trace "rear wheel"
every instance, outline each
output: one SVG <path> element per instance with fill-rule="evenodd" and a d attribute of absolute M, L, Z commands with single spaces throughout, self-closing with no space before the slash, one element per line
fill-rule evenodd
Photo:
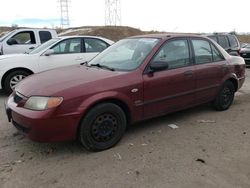
<path fill-rule="evenodd" d="M 110 103 L 104 103 L 96 106 L 89 111 L 82 121 L 80 126 L 79 133 L 79 139 L 81 143 L 87 150 L 94 151 L 99 151 L 107 149 L 112 147 L 119 142 L 123 135 L 125 131 L 126 127 L 126 117 L 122 109 L 118 106 L 114 104 Z"/>
<path fill-rule="evenodd" d="M 26 71 L 22 70 L 15 70 L 17 71 L 13 71 L 8 74 L 4 81 L 4 89 L 7 93 L 11 93 L 17 84 L 22 80 L 29 75 L 30 75 L 30 73 Z"/>
<path fill-rule="evenodd" d="M 231 105 L 234 99 L 235 88 L 233 83 L 230 81 L 226 81 L 223 85 L 217 96 L 213 102 L 213 105 L 215 109 L 220 111 L 227 110 Z"/>

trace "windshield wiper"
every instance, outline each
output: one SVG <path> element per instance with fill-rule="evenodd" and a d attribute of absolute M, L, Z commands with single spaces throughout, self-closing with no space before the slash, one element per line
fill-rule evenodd
<path fill-rule="evenodd" d="M 115 69 L 105 65 L 102 65 L 98 63 L 96 64 L 89 64 L 88 66 L 92 67 L 93 66 L 100 68 L 109 69 L 107 70 L 115 71 Z"/>
<path fill-rule="evenodd" d="M 80 63 L 80 65 L 85 65 L 86 64 L 87 66 L 87 61 Z"/>

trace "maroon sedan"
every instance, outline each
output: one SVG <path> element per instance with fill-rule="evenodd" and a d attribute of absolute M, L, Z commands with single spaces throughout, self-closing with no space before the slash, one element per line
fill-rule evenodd
<path fill-rule="evenodd" d="M 127 125 L 132 123 L 205 103 L 211 102 L 216 110 L 227 110 L 233 102 L 235 92 L 242 86 L 245 78 L 245 61 L 240 57 L 231 57 L 217 44 L 206 37 L 190 35 L 154 35 L 138 36 L 121 40 L 110 47 L 88 63 L 48 71 L 30 76 L 18 85 L 8 99 L 6 106 L 6 111 L 9 119 L 17 129 L 23 132 L 32 140 L 44 142 L 51 142 L 77 139 L 89 150 L 95 151 L 107 149 L 115 145 L 121 138 L 125 131 Z"/>

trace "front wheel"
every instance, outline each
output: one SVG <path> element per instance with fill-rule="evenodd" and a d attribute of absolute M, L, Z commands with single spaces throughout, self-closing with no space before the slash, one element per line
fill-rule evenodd
<path fill-rule="evenodd" d="M 87 150 L 94 151 L 99 151 L 107 149 L 112 147 L 119 142 L 123 135 L 125 131 L 126 127 L 126 117 L 123 110 L 117 105 L 110 103 L 102 103 L 92 108 L 86 115 L 83 119 L 80 126 L 79 133 L 79 139 L 81 143 Z"/>
<path fill-rule="evenodd" d="M 27 71 L 19 70 L 15 70 L 17 71 L 10 72 L 6 77 L 4 81 L 4 89 L 7 93 L 11 93 L 17 84 L 22 80 L 29 75 L 30 75 Z"/>
<path fill-rule="evenodd" d="M 223 85 L 217 96 L 213 102 L 213 105 L 215 109 L 220 111 L 227 110 L 231 105 L 234 99 L 235 88 L 233 83 L 230 81 L 226 81 Z"/>

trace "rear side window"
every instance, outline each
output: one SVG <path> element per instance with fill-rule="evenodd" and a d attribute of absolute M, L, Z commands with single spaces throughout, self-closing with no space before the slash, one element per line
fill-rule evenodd
<path fill-rule="evenodd" d="M 230 44 L 231 48 L 237 48 L 238 46 L 238 42 L 235 36 L 231 35 L 228 35 L 228 37 Z"/>
<path fill-rule="evenodd" d="M 85 48 L 86 52 L 101 52 L 109 46 L 108 44 L 101 40 L 92 38 L 85 38 L 84 40 L 85 44 Z"/>
<path fill-rule="evenodd" d="M 168 69 L 170 69 L 182 67 L 187 66 L 189 63 L 190 65 L 189 51 L 188 44 L 187 40 L 174 40 L 172 41 L 167 42 L 164 45 L 156 55 L 153 60 L 152 63 L 156 63 L 160 61 L 163 61 L 168 62 Z"/>
<path fill-rule="evenodd" d="M 196 64 L 201 64 L 208 63 L 212 62 L 213 58 L 212 51 L 210 45 L 210 43 L 208 41 L 199 39 L 194 39 L 193 41 L 192 39 L 193 49 L 194 47 L 195 60 Z"/>
<path fill-rule="evenodd" d="M 213 61 L 221 61 L 225 59 L 223 57 L 218 50 L 214 47 L 215 46 L 211 44 L 212 49 Z"/>
<path fill-rule="evenodd" d="M 43 43 L 51 39 L 52 37 L 50 32 L 48 31 L 39 31 L 39 35 L 41 43 Z"/>
<path fill-rule="evenodd" d="M 225 49 L 228 49 L 229 47 L 229 43 L 226 36 L 218 36 L 218 42 L 220 45 L 221 46 Z"/>

